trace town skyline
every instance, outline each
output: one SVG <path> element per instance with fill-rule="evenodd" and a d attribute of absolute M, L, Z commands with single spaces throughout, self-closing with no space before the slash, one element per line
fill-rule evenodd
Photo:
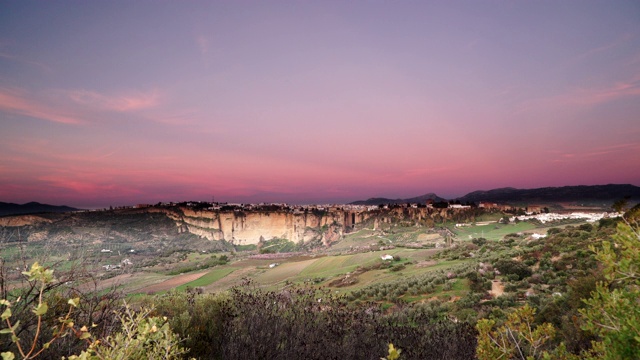
<path fill-rule="evenodd" d="M 303 204 L 343 203 L 375 197 L 406 198 L 432 193 L 445 198 L 458 198 L 472 191 L 511 187 L 525 189 L 574 185 L 640 184 L 640 3 L 616 1 L 519 2 L 327 2 L 320 3 L 195 1 L 186 3 L 56 1 L 4 2 L 0 25 L 0 201 L 16 203 L 37 202 L 86 208 L 191 200 L 243 203 L 280 203 Z"/>

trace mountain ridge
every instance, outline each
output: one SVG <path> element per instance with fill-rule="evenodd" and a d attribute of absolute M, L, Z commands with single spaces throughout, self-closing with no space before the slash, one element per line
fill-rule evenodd
<path fill-rule="evenodd" d="M 17 215 L 33 214 L 37 213 L 56 212 L 69 212 L 82 210 L 64 205 L 60 206 L 46 204 L 42 204 L 37 202 L 29 202 L 24 204 L 20 204 L 0 202 L 0 216 Z"/>
<path fill-rule="evenodd" d="M 366 200 L 362 200 L 356 201 L 349 203 L 349 205 L 380 205 L 400 203 L 422 203 L 428 200 L 432 200 L 436 202 L 445 201 L 447 200 L 438 196 L 434 193 L 428 193 L 423 195 L 411 198 L 405 199 L 391 199 L 379 197 L 375 198 L 370 198 Z"/>
<path fill-rule="evenodd" d="M 522 202 L 542 202 L 579 201 L 583 200 L 600 201 L 614 201 L 626 198 L 633 200 L 640 201 L 640 187 L 629 184 L 608 184 L 604 185 L 586 185 L 551 187 L 546 187 L 527 189 L 520 189 L 512 187 L 506 187 L 487 190 L 477 190 L 460 197 L 451 199 L 447 199 L 440 197 L 433 193 L 429 193 L 418 197 L 403 199 L 371 198 L 367 200 L 361 200 L 348 203 L 352 205 L 373 205 L 401 203 L 412 203 L 423 202 L 430 198 L 436 202 L 450 200 L 459 201 L 463 203 L 486 201 L 504 203 L 508 204 Z"/>

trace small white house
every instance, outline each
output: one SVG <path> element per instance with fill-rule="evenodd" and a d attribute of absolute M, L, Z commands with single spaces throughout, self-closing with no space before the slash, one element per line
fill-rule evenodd
<path fill-rule="evenodd" d="M 386 254 L 382 256 L 380 256 L 383 261 L 388 261 L 389 259 L 389 261 L 393 260 L 393 256 L 391 255 Z"/>

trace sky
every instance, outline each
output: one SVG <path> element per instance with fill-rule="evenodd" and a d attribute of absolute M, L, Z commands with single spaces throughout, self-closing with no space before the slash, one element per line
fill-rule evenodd
<path fill-rule="evenodd" d="M 373 197 L 408 198 L 432 192 L 449 199 L 474 191 L 504 187 L 531 188 L 551 186 L 640 183 L 640 1 L 118 1 L 0 1 L 0 202 L 25 203 L 31 201 L 88 208 L 190 200 L 233 202 L 343 203 Z"/>

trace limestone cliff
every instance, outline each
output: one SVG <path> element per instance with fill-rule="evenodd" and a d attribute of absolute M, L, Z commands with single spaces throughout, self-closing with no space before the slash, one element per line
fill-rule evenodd
<path fill-rule="evenodd" d="M 373 208 L 350 206 L 308 207 L 270 206 L 261 209 L 232 206 L 227 209 L 200 209 L 196 207 L 171 205 L 108 211 L 80 212 L 69 214 L 45 214 L 41 216 L 29 215 L 0 217 L 0 242 L 29 241 L 119 241 L 123 242 L 150 239 L 173 239 L 184 233 L 192 234 L 211 241 L 224 240 L 237 245 L 259 244 L 260 240 L 285 239 L 298 243 L 321 243 L 328 245 L 340 240 L 347 233 L 364 228 L 374 229 L 387 228 L 393 225 L 434 227 L 446 220 L 458 221 L 473 215 L 474 210 L 466 211 L 447 209 L 432 209 L 424 207 L 411 207 Z"/>
<path fill-rule="evenodd" d="M 293 211 L 289 210 L 264 211 L 214 210 L 198 210 L 186 207 L 151 210 L 166 212 L 168 216 L 174 220 L 180 231 L 186 231 L 210 240 L 225 240 L 237 245 L 259 244 L 260 239 L 268 240 L 275 238 L 286 239 L 295 242 L 321 241 L 326 245 L 339 240 L 345 233 L 365 227 L 376 229 L 383 224 L 402 222 L 412 224 L 433 225 L 434 220 L 450 219 L 461 212 L 448 209 L 437 209 L 402 207 L 390 209 L 356 210 L 338 207 L 322 210 Z"/>
<path fill-rule="evenodd" d="M 354 212 L 341 210 L 296 212 L 286 211 L 231 211 L 195 210 L 188 208 L 181 208 L 168 216 L 174 219 L 179 227 L 186 227 L 187 231 L 211 240 L 225 240 L 238 245 L 257 244 L 262 239 L 284 238 L 294 242 L 318 240 L 328 243 L 336 240 L 336 232 L 341 237 L 348 226 L 353 227 L 355 222 L 362 221 L 365 217 Z"/>

